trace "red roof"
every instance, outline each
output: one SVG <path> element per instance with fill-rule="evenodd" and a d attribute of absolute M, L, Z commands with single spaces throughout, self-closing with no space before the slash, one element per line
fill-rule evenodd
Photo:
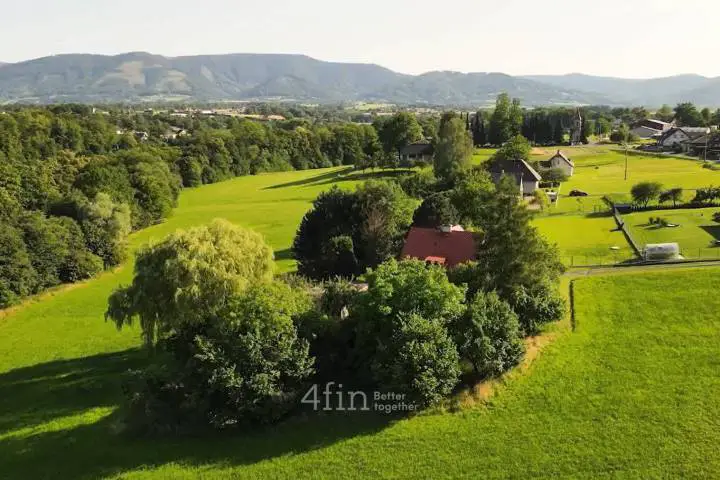
<path fill-rule="evenodd" d="M 440 263 L 450 267 L 476 259 L 476 235 L 471 232 L 459 231 L 443 232 L 437 229 L 412 227 L 407 237 L 400 258 L 414 258 L 434 263 Z"/>

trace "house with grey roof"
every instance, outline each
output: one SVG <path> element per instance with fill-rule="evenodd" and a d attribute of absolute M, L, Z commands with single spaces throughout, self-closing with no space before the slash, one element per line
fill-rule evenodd
<path fill-rule="evenodd" d="M 500 160 L 494 161 L 490 164 L 489 169 L 490 174 L 494 182 L 498 183 L 502 176 L 507 176 L 513 179 L 518 187 L 520 196 L 531 195 L 539 188 L 539 184 L 542 178 L 538 172 L 524 160 L 519 159 L 517 160 Z"/>

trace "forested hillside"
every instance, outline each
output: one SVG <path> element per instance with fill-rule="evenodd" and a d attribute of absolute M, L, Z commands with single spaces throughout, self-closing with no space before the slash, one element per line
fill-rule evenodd
<path fill-rule="evenodd" d="M 343 164 L 367 165 L 385 158 L 374 127 L 349 124 L 313 124 L 301 121 L 274 125 L 230 118 L 181 119 L 119 110 L 95 114 L 90 107 L 70 106 L 44 109 L 23 109 L 0 113 L 0 308 L 16 303 L 22 298 L 58 284 L 82 280 L 119 263 L 125 258 L 125 239 L 130 232 L 159 222 L 171 214 L 181 188 L 216 182 L 235 176 L 264 172 L 325 167 Z"/>

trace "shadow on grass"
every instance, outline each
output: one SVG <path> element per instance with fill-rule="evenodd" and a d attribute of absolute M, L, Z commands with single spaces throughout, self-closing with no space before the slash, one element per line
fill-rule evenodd
<path fill-rule="evenodd" d="M 716 226 L 709 226 L 705 225 L 707 226 L 702 226 L 700 227 L 713 237 L 714 237 L 715 241 L 720 241 L 720 225 Z M 716 243 L 714 246 L 718 246 Z"/>
<path fill-rule="evenodd" d="M 353 167 L 346 167 L 341 169 L 340 169 L 306 178 L 304 179 L 265 187 L 263 190 L 267 190 L 284 188 L 307 185 L 330 180 L 332 184 L 332 179 L 340 177 L 353 171 Z"/>
<path fill-rule="evenodd" d="M 395 418 L 378 414 L 364 413 L 296 416 L 277 426 L 251 432 L 229 432 L 193 437 L 134 438 L 118 433 L 119 418 L 117 412 L 92 423 L 62 429 L 62 423 L 43 425 L 42 430 L 1 437 L 6 433 L 25 427 L 37 426 L 72 414 L 81 415 L 91 408 L 116 406 L 121 399 L 120 387 L 123 371 L 141 366 L 146 360 L 145 353 L 137 349 L 119 353 L 66 361 L 59 361 L 11 371 L 0 376 L 0 462 L 3 478 L 94 478 L 119 475 L 129 471 L 154 468 L 170 463 L 195 467 L 218 465 L 225 467 L 249 465 L 263 460 L 320 449 L 342 440 L 376 433 L 386 427 Z"/>
<path fill-rule="evenodd" d="M 352 175 L 347 175 L 333 179 L 317 182 L 316 185 L 334 184 L 344 182 L 360 182 L 375 179 L 386 179 L 399 177 L 416 173 L 416 171 L 411 169 L 391 169 L 389 170 L 382 170 L 360 173 Z"/>
<path fill-rule="evenodd" d="M 275 260 L 292 260 L 294 259 L 294 255 L 292 249 L 288 248 L 287 249 L 279 250 L 274 252 L 274 256 Z"/>

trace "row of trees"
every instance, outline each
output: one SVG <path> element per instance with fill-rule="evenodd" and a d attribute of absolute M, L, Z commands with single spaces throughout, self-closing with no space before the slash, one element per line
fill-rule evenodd
<path fill-rule="evenodd" d="M 424 132 L 414 115 L 398 114 L 375 126 L 346 123 L 313 123 L 305 118 L 270 124 L 232 118 L 180 118 L 114 109 L 98 114 L 88 107 L 70 105 L 41 108 L 17 108 L 0 115 L 0 226 L 6 238 L 6 251 L 0 267 L 0 308 L 13 304 L 23 297 L 57 284 L 87 278 L 101 269 L 118 264 L 125 256 L 125 238 L 131 229 L 139 229 L 161 221 L 170 215 L 182 186 L 192 187 L 233 177 L 261 172 L 349 165 L 365 168 L 398 166 L 398 148 L 423 136 Z M 166 135 L 171 129 L 188 128 L 187 134 L 171 139 Z M 425 127 L 430 135 L 438 126 L 429 125 Z"/>

